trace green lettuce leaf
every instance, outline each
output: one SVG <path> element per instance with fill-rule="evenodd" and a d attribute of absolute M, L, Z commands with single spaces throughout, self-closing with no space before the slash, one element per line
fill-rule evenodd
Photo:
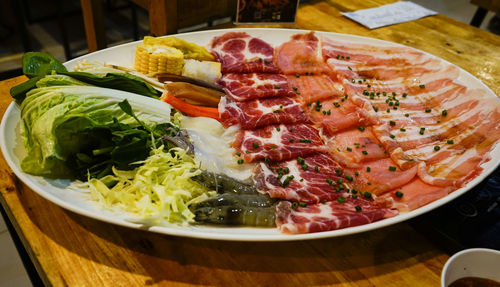
<path fill-rule="evenodd" d="M 39 76 L 43 76 L 52 73 L 52 71 L 61 72 L 67 72 L 66 68 L 61 62 L 49 55 L 45 53 L 41 52 L 28 52 L 23 55 L 22 60 L 23 73 L 30 78 L 33 78 Z"/>
<path fill-rule="evenodd" d="M 21 161 L 21 168 L 28 173 L 42 176 L 86 179 L 87 176 L 99 178 L 111 173 L 111 168 L 114 166 L 120 169 L 130 169 L 136 166 L 136 162 L 146 158 L 154 144 L 149 130 L 155 130 L 156 124 L 168 122 L 169 114 L 162 117 L 142 112 L 138 112 L 132 116 L 123 111 L 119 104 L 122 98 L 126 98 L 128 94 L 120 91 L 94 87 L 76 86 L 55 86 L 37 88 L 29 91 L 21 106 L 21 135 L 27 151 L 27 156 Z"/>

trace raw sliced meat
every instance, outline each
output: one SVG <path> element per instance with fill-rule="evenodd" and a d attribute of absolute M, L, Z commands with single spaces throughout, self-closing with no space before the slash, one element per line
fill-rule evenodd
<path fill-rule="evenodd" d="M 345 196 L 345 186 L 337 181 L 342 178 L 342 171 L 341 166 L 326 154 L 317 154 L 311 156 L 295 159 L 289 161 L 267 164 L 261 162 L 254 172 L 254 181 L 257 189 L 262 193 L 267 193 L 273 198 L 279 198 L 297 202 L 310 203 L 315 203 L 334 200 L 341 196 Z"/>
<path fill-rule="evenodd" d="M 372 127 L 368 127 L 360 126 L 357 128 L 337 133 L 328 139 L 327 143 L 331 154 L 333 158 L 343 165 L 349 167 L 361 167 L 360 164 L 364 162 L 387 157 L 385 150 L 382 145 L 372 133 Z"/>
<path fill-rule="evenodd" d="M 322 52 L 325 59 L 336 59 L 343 60 L 354 63 L 361 63 L 365 65 L 382 66 L 407 66 L 420 65 L 429 60 L 430 56 L 427 55 L 410 47 L 398 46 L 393 46 L 370 44 L 366 44 L 345 40 L 338 40 L 328 37 L 323 37 L 322 42 Z"/>
<path fill-rule="evenodd" d="M 352 183 L 352 187 L 361 192 L 369 192 L 378 195 L 401 186 L 411 181 L 417 175 L 417 166 L 414 166 L 407 170 L 402 170 L 389 158 L 382 159 L 364 163 L 363 167 L 355 169 L 345 170 L 345 173 L 352 175 L 353 179 Z M 356 171 L 358 174 L 356 177 Z"/>
<path fill-rule="evenodd" d="M 340 131 L 363 125 L 368 125 L 372 124 L 372 118 L 370 112 L 363 108 L 361 108 L 353 102 L 350 98 L 341 97 L 339 98 L 331 98 L 321 101 L 317 100 L 316 102 L 308 104 L 306 111 L 308 116 L 314 124 L 321 127 L 330 134 Z"/>
<path fill-rule="evenodd" d="M 287 79 L 285 76 L 277 74 L 269 74 L 259 73 L 243 74 L 227 73 L 229 74 L 224 74 L 220 80 L 220 84 L 223 88 L 227 95 L 236 101 L 242 102 L 243 101 L 261 98 L 278 97 L 294 97 L 295 93 L 289 88 Z"/>
<path fill-rule="evenodd" d="M 274 50 L 272 46 L 260 39 L 251 36 L 244 32 L 229 32 L 214 38 L 209 45 L 212 52 L 222 65 L 222 73 L 254 73 L 258 72 L 263 73 L 277 73 L 278 71 L 273 62 L 273 58 Z"/>
<path fill-rule="evenodd" d="M 271 125 L 263 128 L 252 130 L 241 130 L 238 134 L 233 145 L 241 154 L 246 162 L 253 162 L 258 160 L 279 161 L 287 160 L 296 158 L 300 156 L 303 157 L 315 153 L 328 151 L 320 136 L 318 130 L 307 124 L 300 124 L 286 125 L 282 124 L 280 125 Z"/>
<path fill-rule="evenodd" d="M 353 79 L 359 80 L 364 79 L 383 81 L 388 81 L 396 79 L 404 79 L 410 77 L 410 76 L 415 78 L 420 77 L 428 73 L 439 72 L 439 71 L 450 67 L 450 65 L 447 65 L 436 59 L 429 57 L 426 60 L 419 64 L 407 65 L 404 64 L 396 65 L 388 63 L 388 65 L 383 65 L 384 60 L 379 58 L 380 64 L 369 64 L 360 62 L 350 59 L 350 60 L 331 58 L 326 61 L 331 70 L 335 72 L 338 78 Z"/>
<path fill-rule="evenodd" d="M 454 188 L 450 187 L 442 187 L 429 185 L 418 178 L 416 178 L 409 183 L 385 194 L 382 197 L 390 198 L 394 202 L 392 206 L 396 208 L 401 212 L 407 212 L 418 208 L 448 195 Z M 401 192 L 398 197 L 396 192 Z"/>
<path fill-rule="evenodd" d="M 459 187 L 478 175 L 482 171 L 481 164 L 489 159 L 489 153 L 500 138 L 500 107 L 498 107 L 496 99 L 482 98 L 477 93 L 471 93 L 479 97 L 462 103 L 458 99 L 455 106 L 450 106 L 447 102 L 441 107 L 448 112 L 445 117 L 440 110 L 434 112 L 440 117 L 440 122 L 430 126 L 419 125 L 415 126 L 404 126 L 412 122 L 393 121 L 394 126 L 387 124 L 375 127 L 374 132 L 382 143 L 391 153 L 399 147 L 404 151 L 404 157 L 412 159 L 419 163 L 418 175 L 423 181 L 433 185 Z"/>
<path fill-rule="evenodd" d="M 348 41 L 340 41 L 325 37 L 322 42 L 323 55 L 329 66 L 337 75 L 341 75 L 347 79 L 373 79 L 385 81 L 401 78 L 416 78 L 429 73 L 446 69 L 452 66 L 436 58 L 409 47 L 378 45 L 369 45 Z"/>
<path fill-rule="evenodd" d="M 277 227 L 281 232 L 291 234 L 321 232 L 334 230 L 367 224 L 386 218 L 392 217 L 398 214 L 397 210 L 376 206 L 372 201 L 364 200 L 359 198 L 355 199 L 348 197 L 344 203 L 333 201 L 322 204 L 321 203 L 293 209 L 291 203 L 286 201 L 280 202 L 277 207 L 276 220 Z"/>
<path fill-rule="evenodd" d="M 303 103 L 308 103 L 313 102 L 317 100 L 322 100 L 326 98 L 338 97 L 344 95 L 343 91 L 343 87 L 340 82 L 335 82 L 326 75 L 316 75 L 312 76 L 298 75 L 287 75 L 289 86 L 297 92 L 297 97 L 301 99 Z"/>
<path fill-rule="evenodd" d="M 330 72 L 328 66 L 324 63 L 321 50 L 321 44 L 318 38 L 312 32 L 305 34 L 295 34 L 290 41 L 284 43 L 276 49 L 276 64 L 281 71 L 285 74 L 321 74 Z"/>
<path fill-rule="evenodd" d="M 235 102 L 226 96 L 221 98 L 219 105 L 220 122 L 226 127 L 238 124 L 244 129 L 252 129 L 273 124 L 278 124 L 307 123 L 309 121 L 301 105 L 295 99 L 286 97 L 277 97 L 273 98 L 252 100 L 244 102 Z"/>

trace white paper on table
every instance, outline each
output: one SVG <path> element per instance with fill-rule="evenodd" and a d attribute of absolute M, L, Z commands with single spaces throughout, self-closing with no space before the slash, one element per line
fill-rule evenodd
<path fill-rule="evenodd" d="M 371 29 L 372 29 L 389 25 L 406 22 L 429 16 L 439 14 L 436 12 L 409 1 L 401 1 L 392 4 L 384 5 L 379 7 L 360 10 L 353 12 L 346 12 L 341 14 L 347 17 Z"/>

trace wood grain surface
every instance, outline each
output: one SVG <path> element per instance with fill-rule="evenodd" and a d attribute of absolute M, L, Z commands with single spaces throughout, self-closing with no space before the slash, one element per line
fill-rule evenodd
<path fill-rule="evenodd" d="M 176 286 L 300 286 L 306 285 L 343 286 L 439 286 L 441 270 L 448 256 L 407 224 L 403 223 L 370 232 L 345 237 L 306 241 L 279 243 L 261 243 L 230 242 L 192 239 L 163 235 L 111 225 L 66 211 L 39 196 L 19 181 L 6 164 L 4 158 L 0 155 L 0 200 L 43 280 L 47 285 L 60 286 L 141 286 L 145 285 Z M 296 28 L 355 34 L 397 42 L 424 50 L 458 65 L 468 71 L 488 85 L 496 94 L 500 94 L 500 37 L 439 15 L 414 21 L 373 30 L 369 30 L 341 16 L 340 12 L 378 6 L 393 1 L 352 0 L 348 1 L 313 1 L 301 5 L 297 17 Z M 0 82 L 0 117 L 12 101 L 9 94 L 9 88 L 27 79 L 20 77 Z"/>

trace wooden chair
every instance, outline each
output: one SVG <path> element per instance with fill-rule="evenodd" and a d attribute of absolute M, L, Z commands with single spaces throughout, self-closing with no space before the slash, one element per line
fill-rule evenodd
<path fill-rule="evenodd" d="M 159 36 L 177 33 L 178 29 L 212 21 L 217 19 L 235 15 L 237 0 L 131 0 L 132 2 L 148 11 L 149 15 L 150 30 L 150 34 L 154 36 Z M 89 52 L 93 52 L 106 47 L 106 42 L 101 0 L 81 0 L 82 10 Z"/>
<path fill-rule="evenodd" d="M 496 13 L 500 13 L 500 0 L 471 0 L 471 3 L 477 6 L 478 6 L 478 8 L 475 13 L 472 20 L 471 19 L 470 25 L 477 27 L 481 26 L 481 24 L 483 21 L 488 11 L 491 11 Z"/>

